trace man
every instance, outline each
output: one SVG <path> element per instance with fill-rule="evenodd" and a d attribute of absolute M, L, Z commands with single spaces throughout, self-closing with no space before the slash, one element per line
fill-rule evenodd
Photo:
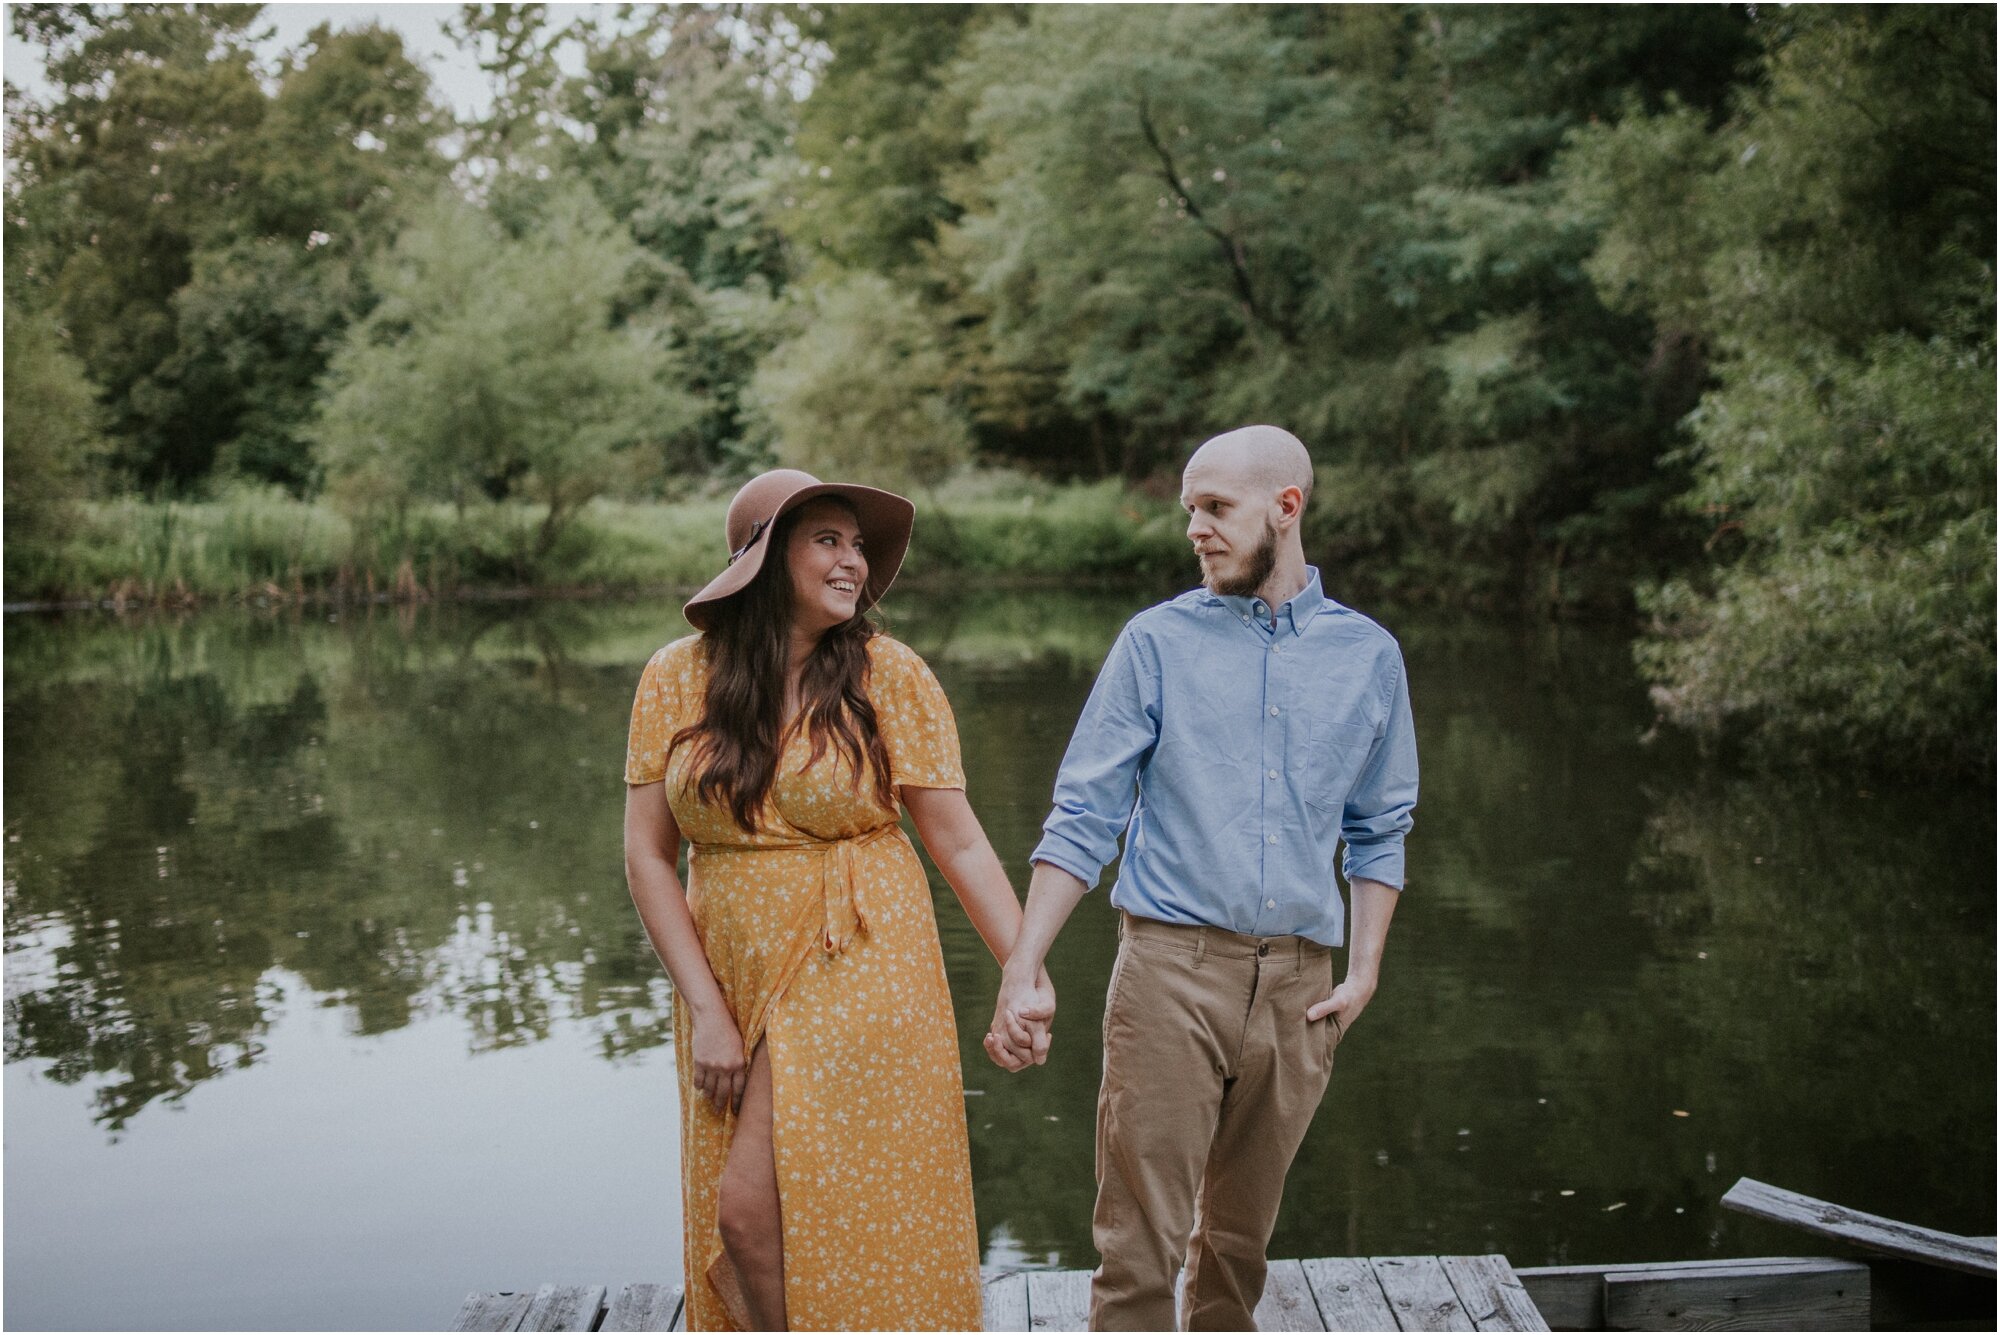
<path fill-rule="evenodd" d="M 1254 425 L 1206 441 L 1185 467 L 1181 499 L 1205 586 L 1136 615 L 1112 647 L 1068 746 L 1034 865 L 1023 928 L 1005 969 L 988 1051 L 1010 1069 L 1045 1059 L 1054 996 L 1035 980 L 1058 929 L 1126 841 L 1112 901 L 1121 911 L 1121 941 L 1106 1003 L 1104 1065 L 1098 1112 L 1093 1240 L 1103 1260 L 1092 1282 L 1091 1330 L 1174 1329 L 1176 1273 L 1184 1269 L 1182 1329 L 1252 1330 L 1285 1176 L 1328 1082 L 1334 1048 L 1375 994 L 1384 942 L 1404 876 L 1404 846 L 1418 787 L 1408 684 L 1397 643 L 1375 623 L 1327 598 L 1301 551 L 1300 523 L 1313 486 L 1309 455 L 1291 433 Z M 1353 905 L 1345 982 L 1333 986 L 1331 951 L 1347 933 L 1332 857 L 1340 839 Z"/>

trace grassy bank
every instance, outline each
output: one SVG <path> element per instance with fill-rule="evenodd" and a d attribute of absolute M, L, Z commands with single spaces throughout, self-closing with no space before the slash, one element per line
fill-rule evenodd
<path fill-rule="evenodd" d="M 459 510 L 443 505 L 412 507 L 399 527 L 358 522 L 322 502 L 300 501 L 275 492 L 236 492 L 212 501 L 151 501 L 128 498 L 82 506 L 60 537 L 8 542 L 5 554 L 5 596 L 8 604 L 112 601 L 124 605 L 188 605 L 221 601 L 423 599 L 508 591 L 612 594 L 700 586 L 721 566 L 725 499 L 665 503 L 593 502 L 539 558 L 532 551 L 542 514 L 536 507 L 508 504 Z M 1064 487 L 976 479 L 919 500 L 919 520 L 904 571 L 913 580 L 980 578 L 1054 581 L 1167 577 L 1189 565 L 1181 524 L 1170 504 L 1131 495 L 1113 484 Z"/>

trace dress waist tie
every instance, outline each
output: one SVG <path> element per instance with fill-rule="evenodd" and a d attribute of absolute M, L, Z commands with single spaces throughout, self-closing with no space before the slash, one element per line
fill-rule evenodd
<path fill-rule="evenodd" d="M 820 947 L 829 954 L 840 954 L 868 927 L 856 883 L 855 852 L 889 837 L 903 837 L 901 826 L 894 821 L 853 836 L 836 839 L 804 838 L 792 841 L 749 844 L 700 844 L 693 851 L 704 854 L 749 853 L 789 850 L 821 852 L 822 856 L 823 926 L 818 934 Z"/>

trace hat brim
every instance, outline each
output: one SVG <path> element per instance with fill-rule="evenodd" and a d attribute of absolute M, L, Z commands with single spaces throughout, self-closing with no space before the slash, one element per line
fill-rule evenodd
<path fill-rule="evenodd" d="M 803 486 L 783 498 L 748 548 L 684 605 L 684 616 L 697 630 L 708 630 L 714 605 L 742 592 L 757 577 L 769 551 L 771 535 L 784 515 L 800 505 L 825 495 L 843 499 L 854 507 L 870 571 L 857 601 L 857 614 L 879 603 L 896 577 L 906 554 L 914 522 L 914 504 L 907 498 L 885 490 L 853 484 L 817 483 Z"/>

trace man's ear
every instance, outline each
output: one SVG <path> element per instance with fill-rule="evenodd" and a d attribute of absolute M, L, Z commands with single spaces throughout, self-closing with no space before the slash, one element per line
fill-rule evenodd
<path fill-rule="evenodd" d="M 1304 491 L 1296 485 L 1289 485 L 1280 489 L 1276 498 L 1279 514 L 1278 527 L 1285 528 L 1297 524 L 1302 516 L 1305 500 Z"/>

